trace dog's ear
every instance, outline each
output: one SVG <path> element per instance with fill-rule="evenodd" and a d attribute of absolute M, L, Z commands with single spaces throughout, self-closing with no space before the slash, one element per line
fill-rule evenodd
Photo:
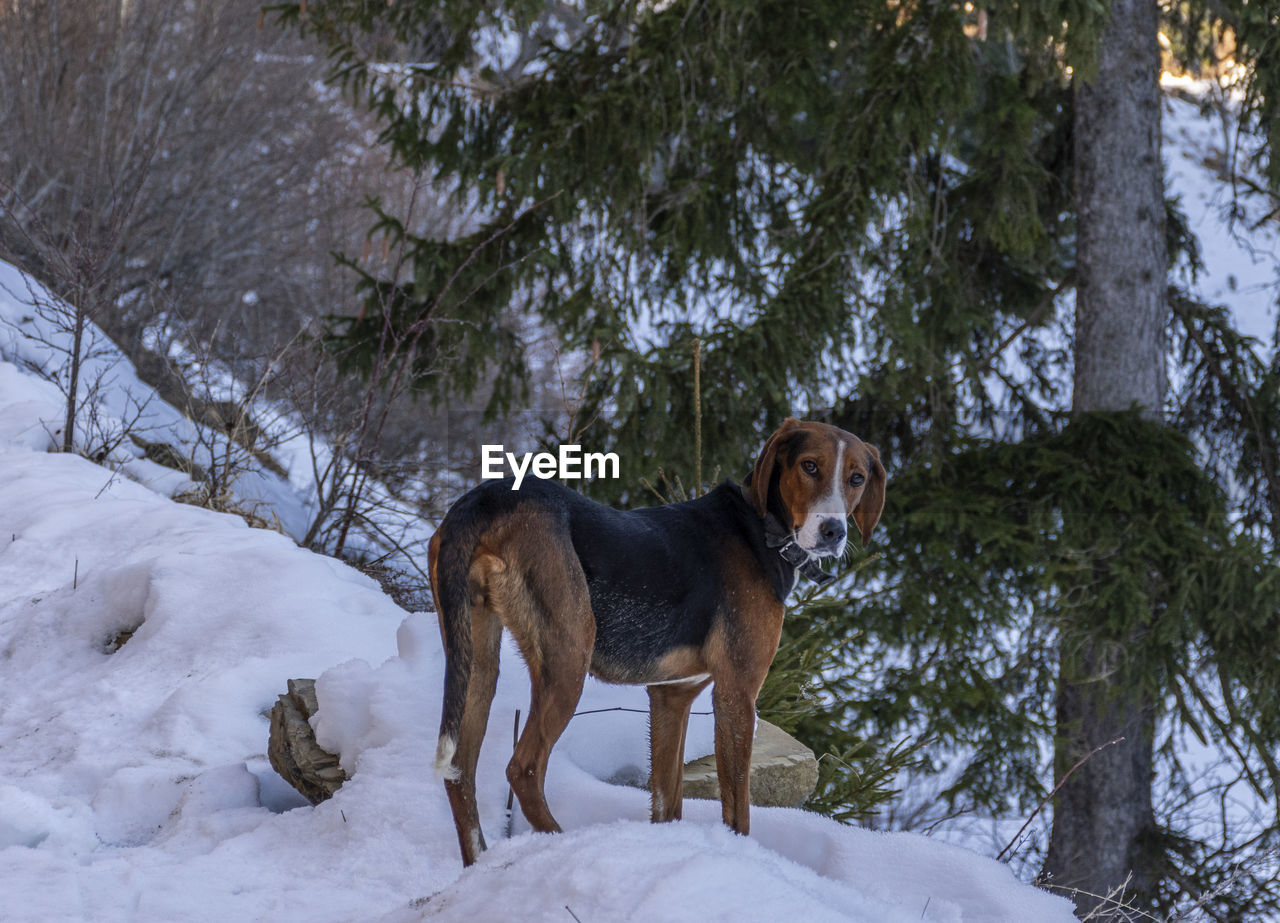
<path fill-rule="evenodd" d="M 865 548 L 872 532 L 879 520 L 885 503 L 885 492 L 887 477 L 885 469 L 881 463 L 879 451 L 875 446 L 864 444 L 867 451 L 868 475 L 862 494 L 852 516 L 861 533 L 862 543 Z"/>
<path fill-rule="evenodd" d="M 748 487 L 748 495 L 757 512 L 762 518 L 767 515 L 768 495 L 769 488 L 776 462 L 778 452 L 787 442 L 789 433 L 800 426 L 800 421 L 793 417 L 787 417 L 776 431 L 767 439 L 751 473 L 744 484 Z"/>

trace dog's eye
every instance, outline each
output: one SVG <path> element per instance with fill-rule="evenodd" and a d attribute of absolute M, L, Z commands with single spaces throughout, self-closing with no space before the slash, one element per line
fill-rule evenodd
<path fill-rule="evenodd" d="M 855 472 L 851 476 L 849 480 L 850 485 L 855 487 L 864 483 L 865 479 L 864 475 Z"/>
<path fill-rule="evenodd" d="M 818 466 L 813 460 L 804 460 L 801 464 L 802 469 L 808 474 L 815 477 L 818 473 Z"/>

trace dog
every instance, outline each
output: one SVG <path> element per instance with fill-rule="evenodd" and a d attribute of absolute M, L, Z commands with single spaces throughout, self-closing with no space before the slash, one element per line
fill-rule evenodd
<path fill-rule="evenodd" d="M 475 771 L 498 673 L 501 632 L 505 627 L 517 642 L 532 679 L 529 715 L 506 772 L 530 826 L 543 833 L 560 831 L 544 797 L 544 780 L 549 754 L 574 713 L 588 672 L 607 683 L 647 685 L 650 703 L 651 819 L 657 823 L 681 818 L 683 753 L 691 702 L 709 684 L 713 684 L 714 742 L 724 822 L 740 834 L 749 833 L 749 775 L 757 696 L 779 644 L 785 599 L 802 575 L 826 581 L 817 560 L 844 552 L 851 516 L 865 545 L 882 512 L 887 478 L 877 448 L 832 425 L 787 418 L 768 439 L 743 486 L 728 480 L 698 499 L 623 512 L 597 503 L 552 480 L 529 479 L 515 492 L 509 479 L 484 482 L 454 502 L 429 544 L 429 572 L 446 658 L 443 705 L 436 760 L 453 815 L 464 865 L 473 864 L 485 847 L 475 795 Z"/>

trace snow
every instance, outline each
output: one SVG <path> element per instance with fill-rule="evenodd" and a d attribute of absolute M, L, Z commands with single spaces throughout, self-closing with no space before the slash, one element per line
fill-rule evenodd
<path fill-rule="evenodd" d="M 1277 301 L 1280 296 L 1280 234 L 1274 221 L 1264 220 L 1271 207 L 1263 196 L 1251 194 L 1242 183 L 1235 191 L 1222 175 L 1223 166 L 1232 166 L 1261 183 L 1262 179 L 1243 162 L 1244 152 L 1233 163 L 1233 150 L 1238 142 L 1247 147 L 1249 139 L 1238 134 L 1234 120 L 1217 112 L 1206 112 L 1188 99 L 1166 94 L 1163 115 L 1167 194 L 1177 198 L 1198 241 L 1203 268 L 1191 290 L 1207 303 L 1228 305 L 1241 332 L 1269 344 L 1277 331 Z M 1198 99 L 1213 93 L 1209 82 L 1165 75 L 1161 84 Z"/>
<path fill-rule="evenodd" d="M 648 825 L 648 794 L 608 780 L 643 777 L 648 758 L 644 690 L 589 683 L 577 714 L 551 757 L 546 793 L 566 834 L 533 835 L 518 810 L 507 820 L 505 770 L 515 712 L 527 709 L 528 681 L 515 649 L 508 644 L 478 776 L 482 820 L 491 849 L 464 873 L 443 788 L 431 773 L 444 670 L 435 616 L 401 611 L 366 577 L 335 560 L 299 548 L 288 536 L 167 498 L 186 477 L 142 459 L 123 443 L 100 466 L 76 455 L 51 453 L 62 408 L 56 331 L 24 309 L 25 280 L 0 265 L 0 432 L 0 828 L 0 913 L 6 921 L 399 921 L 508 918 L 516 907 L 520 920 L 767 920 L 800 913 L 813 920 L 1070 921 L 1070 904 L 1016 880 L 1007 867 L 969 851 L 915 835 L 865 831 L 797 810 L 756 808 L 751 837 L 739 837 L 720 824 L 718 803 L 688 801 L 680 824 Z M 313 808 L 276 776 L 265 758 L 269 710 L 290 677 L 318 677 L 317 738 L 337 754 L 352 777 L 331 800 Z M 99 340 L 92 374 L 105 384 L 101 426 L 110 428 L 141 402 L 150 430 L 190 439 L 190 423 L 152 397 L 114 348 Z M 712 719 L 694 714 L 687 749 L 690 759 L 712 751 Z M 297 498 L 282 481 L 259 498 L 297 512 Z"/>
<path fill-rule="evenodd" d="M 858 920 L 909 923 L 925 920 L 999 919 L 1026 920 L 1051 919 L 1055 901 L 1038 894 L 1025 904 L 989 901 L 1008 886 L 1007 871 L 993 879 L 983 874 L 991 865 L 960 849 L 928 858 L 946 884 L 923 896 L 917 892 L 920 855 L 914 849 L 923 838 L 887 834 L 841 837 L 839 845 L 826 835 L 829 823 L 801 812 L 781 812 L 777 841 L 760 834 L 742 840 L 722 825 L 681 823 L 667 828 L 631 821 L 601 824 L 557 836 L 539 836 L 499 843 L 482 863 L 418 908 L 387 915 L 385 921 L 485 919 L 494 906 L 521 907 L 521 920 L 567 921 L 566 907 L 581 920 L 627 919 L 672 921 L 804 919 L 814 921 Z M 787 862 L 770 845 L 799 846 L 801 831 L 814 835 L 813 850 L 833 852 L 822 874 L 802 861 Z M 855 892 L 840 882 L 853 878 L 864 884 Z M 538 889 L 526 888 L 528 880 L 542 883 Z M 988 916 L 997 905 L 1000 915 Z"/>

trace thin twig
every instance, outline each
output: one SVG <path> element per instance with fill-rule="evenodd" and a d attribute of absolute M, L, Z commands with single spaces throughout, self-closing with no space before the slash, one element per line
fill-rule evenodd
<path fill-rule="evenodd" d="M 1050 881 L 1042 882 L 1042 886 L 1050 890 L 1056 891 L 1073 900 L 1079 894 L 1099 901 L 1082 919 L 1083 921 L 1104 920 L 1115 920 L 1117 912 L 1122 913 L 1124 920 L 1131 921 L 1137 918 L 1148 920 L 1154 923 L 1166 923 L 1168 922 L 1127 902 L 1124 895 L 1132 879 L 1131 872 L 1122 883 L 1114 888 L 1106 895 L 1098 894 L 1087 890 L 1057 885 Z"/>
<path fill-rule="evenodd" d="M 1115 744 L 1124 741 L 1126 737 L 1120 736 L 1096 747 L 1076 762 L 1064 775 L 1058 782 L 1053 789 L 1040 803 L 1027 819 L 1015 835 L 996 857 L 997 861 L 1001 860 L 1004 856 L 1015 844 L 1033 820 L 1044 807 L 1058 792 L 1075 771 L 1079 768 L 1088 760 L 1101 751 Z"/>
<path fill-rule="evenodd" d="M 512 834 L 514 793 L 513 788 L 509 785 L 506 805 L 505 828 L 506 838 L 510 838 Z M 518 743 L 521 709 L 516 709 L 514 714 L 513 729 L 513 752 Z"/>

